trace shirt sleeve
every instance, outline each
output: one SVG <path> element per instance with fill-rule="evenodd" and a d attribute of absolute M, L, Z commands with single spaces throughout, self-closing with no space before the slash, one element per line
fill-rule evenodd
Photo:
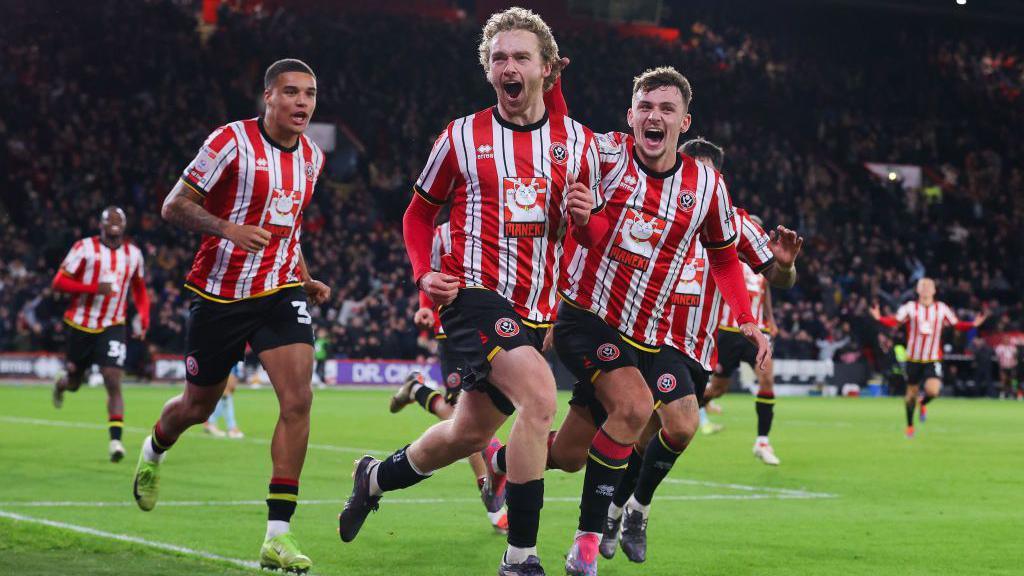
<path fill-rule="evenodd" d="M 913 312 L 913 305 L 910 301 L 900 306 L 897 311 L 895 316 L 897 323 L 902 324 L 908 321 L 911 316 Z"/>
<path fill-rule="evenodd" d="M 737 249 L 742 260 L 746 262 L 754 272 L 759 274 L 770 267 L 774 262 L 774 256 L 769 247 L 770 237 L 745 211 L 738 211 L 737 217 L 733 220 L 739 224 Z"/>
<path fill-rule="evenodd" d="M 595 139 L 598 154 L 601 173 L 609 173 L 620 161 L 627 152 L 627 134 L 619 132 L 608 132 L 610 133 L 595 134 Z"/>
<path fill-rule="evenodd" d="M 605 200 L 601 175 L 601 166 L 596 138 L 592 135 L 589 141 L 584 155 L 581 160 L 580 172 L 578 177 L 578 181 L 585 184 L 591 190 L 594 206 L 591 212 L 596 213 L 603 209 L 605 204 Z"/>
<path fill-rule="evenodd" d="M 451 144 L 451 136 L 452 124 L 447 129 L 439 135 L 434 144 L 427 162 L 414 186 L 414 192 L 431 204 L 442 205 L 446 202 L 450 193 L 454 186 L 456 177 L 459 173 L 457 160 L 454 156 L 454 151 Z"/>
<path fill-rule="evenodd" d="M 71 276 L 76 276 L 82 271 L 87 256 L 83 241 L 79 240 L 74 244 L 65 257 L 60 267 L 62 271 Z"/>
<path fill-rule="evenodd" d="M 735 220 L 735 212 L 724 180 L 719 173 L 714 172 L 714 189 L 710 207 L 702 226 L 700 236 L 701 243 L 709 250 L 721 249 L 731 245 L 735 242 L 737 235 Z"/>
<path fill-rule="evenodd" d="M 136 256 L 138 260 L 138 264 L 136 269 L 135 276 L 140 279 L 145 279 L 145 274 L 144 259 L 140 248 L 135 249 Z"/>
<path fill-rule="evenodd" d="M 190 189 L 205 198 L 226 173 L 237 170 L 237 145 L 234 135 L 234 131 L 227 127 L 221 127 L 209 135 L 204 144 L 182 174 L 181 179 Z"/>
<path fill-rule="evenodd" d="M 941 312 L 943 317 L 942 320 L 944 326 L 957 326 L 960 322 L 959 318 L 953 310 L 946 304 L 942 304 Z"/>

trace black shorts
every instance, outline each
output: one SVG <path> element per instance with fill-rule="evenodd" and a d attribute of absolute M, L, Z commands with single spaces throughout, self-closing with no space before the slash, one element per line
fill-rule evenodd
<path fill-rule="evenodd" d="M 441 308 L 439 314 L 447 340 L 446 353 L 454 355 L 463 365 L 461 384 L 463 390 L 486 393 L 501 412 L 509 416 L 515 411 L 511 401 L 487 380 L 490 370 L 490 362 L 500 350 L 510 350 L 523 346 L 531 346 L 540 352 L 547 326 L 535 324 L 521 318 L 515 311 L 511 303 L 493 291 L 481 288 L 461 289 L 453 302 Z"/>
<path fill-rule="evenodd" d="M 918 385 L 922 384 L 928 379 L 933 378 L 942 379 L 942 371 L 941 362 L 918 362 L 908 361 L 906 364 L 906 380 L 909 385 Z"/>
<path fill-rule="evenodd" d="M 600 427 L 607 418 L 607 412 L 596 396 L 594 382 L 602 371 L 607 371 L 626 366 L 636 367 L 641 373 L 654 399 L 656 408 L 692 394 L 697 394 L 698 400 L 702 399 L 708 380 L 708 374 L 699 363 L 673 348 L 663 347 L 656 351 L 644 350 L 627 340 L 617 331 L 591 312 L 563 303 L 560 308 L 555 329 L 555 346 L 562 361 L 577 378 L 569 404 L 588 409 L 595 424 Z"/>
<path fill-rule="evenodd" d="M 448 349 L 447 338 L 440 334 L 436 339 L 437 345 L 437 354 L 441 371 L 441 382 L 443 390 L 439 389 L 438 392 L 443 394 L 444 401 L 454 406 L 462 389 L 463 372 L 465 371 L 465 363 Z"/>
<path fill-rule="evenodd" d="M 186 381 L 197 386 L 213 386 L 223 381 L 238 362 L 244 359 L 246 344 L 257 354 L 263 351 L 291 344 L 313 344 L 312 320 L 307 311 L 307 294 L 301 286 L 291 286 L 269 295 L 227 303 L 219 303 L 195 294 L 191 306 L 186 328 Z"/>
<path fill-rule="evenodd" d="M 717 331 L 716 346 L 718 353 L 718 360 L 715 370 L 715 375 L 725 377 L 731 377 L 742 361 L 753 367 L 756 367 L 757 347 L 738 332 L 719 328 Z"/>
<path fill-rule="evenodd" d="M 69 332 L 67 340 L 66 362 L 69 366 L 69 373 L 76 375 L 81 375 L 94 364 L 103 367 L 123 368 L 126 355 L 126 326 L 121 324 L 109 327 L 99 332 L 89 332 L 69 326 Z"/>

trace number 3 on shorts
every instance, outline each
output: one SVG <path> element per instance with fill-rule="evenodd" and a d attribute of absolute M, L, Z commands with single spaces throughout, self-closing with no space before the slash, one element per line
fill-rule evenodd
<path fill-rule="evenodd" d="M 291 305 L 297 309 L 297 322 L 304 324 L 311 324 L 312 320 L 307 310 L 307 302 L 303 301 L 292 301 Z"/>

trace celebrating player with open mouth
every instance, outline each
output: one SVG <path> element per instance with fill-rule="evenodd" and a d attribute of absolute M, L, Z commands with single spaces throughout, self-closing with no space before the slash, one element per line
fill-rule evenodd
<path fill-rule="evenodd" d="M 689 129 L 692 90 L 687 79 L 672 67 L 650 69 L 634 79 L 632 103 L 626 114 L 633 133 L 609 133 L 598 137 L 607 216 L 613 230 L 595 247 L 575 245 L 566 251 L 567 274 L 553 340 L 561 359 L 577 378 L 569 412 L 551 443 L 549 465 L 573 472 L 586 466 L 578 527 L 566 561 L 567 574 L 585 576 L 597 575 L 598 544 L 612 496 L 627 466 L 633 448 L 656 407 L 664 420 L 682 421 L 691 416 L 696 423 L 695 381 L 682 353 L 662 346 L 661 320 L 682 272 L 690 244 L 699 238 L 709 250 L 710 272 L 716 276 L 727 301 L 740 311 L 744 333 L 759 346 L 759 361 L 771 357 L 766 339 L 755 329 L 736 251 L 734 213 L 725 185 L 718 171 L 676 152 L 679 135 Z M 504 469 L 508 455 L 502 450 L 485 455 L 498 474 Z M 548 98 L 564 108 L 559 89 Z"/>
<path fill-rule="evenodd" d="M 157 503 L 159 474 L 165 454 L 187 428 L 206 421 L 223 395 L 230 370 L 243 359 L 247 343 L 258 356 L 277 395 L 280 411 L 271 446 L 273 470 L 269 488 L 267 532 L 260 556 L 260 566 L 294 572 L 307 572 L 313 563 L 300 550 L 290 531 L 290 519 L 297 505 L 299 479 L 307 449 L 312 392 L 313 348 L 312 319 L 307 310 L 308 299 L 319 305 L 330 297 L 330 288 L 310 277 L 299 245 L 303 211 L 309 203 L 323 165 L 323 152 L 304 134 L 316 106 L 316 79 L 311 69 L 302 61 L 287 59 L 273 63 L 265 72 L 265 116 L 231 123 L 214 130 L 164 202 L 162 215 L 168 222 L 203 236 L 185 287 L 194 293 L 186 330 L 186 391 L 167 403 L 150 436 L 144 440 L 132 491 L 141 510 L 151 510 Z"/>
<path fill-rule="evenodd" d="M 507 484 L 508 546 L 498 572 L 504 576 L 544 574 L 535 548 L 543 496 L 547 438 L 556 409 L 555 381 L 539 349 L 554 312 L 564 236 L 568 234 L 586 247 L 596 244 L 607 231 L 607 219 L 591 213 L 602 208 L 597 150 L 592 133 L 576 121 L 544 109 L 543 90 L 552 84 L 559 53 L 549 28 L 536 14 L 518 7 L 494 14 L 485 25 L 479 49 L 480 62 L 497 96 L 497 105 L 451 122 L 435 143 L 404 218 L 404 233 L 416 284 L 439 308 L 448 348 L 468 365 L 453 419 L 436 424 L 414 442 L 381 461 L 367 456 L 357 462 L 352 493 L 338 521 L 341 539 L 354 540 L 369 512 L 377 508 L 382 493 L 415 485 L 435 471 L 484 448 L 508 416 L 519 410 L 510 433 Z M 442 259 L 440 272 L 430 271 L 431 240 L 435 217 L 444 203 L 450 203 L 451 253 Z"/>
<path fill-rule="evenodd" d="M 942 359 L 942 329 L 951 326 L 963 332 L 982 325 L 988 316 L 982 311 L 972 322 L 960 321 L 951 308 L 943 302 L 935 300 L 936 287 L 933 279 L 925 277 L 918 280 L 916 288 L 918 300 L 904 303 L 898 310 L 895 316 L 882 316 L 877 303 L 869 311 L 875 320 L 891 328 L 907 324 L 907 362 L 906 376 L 907 384 L 905 399 L 907 428 L 905 434 L 909 439 L 915 435 L 914 415 L 921 384 L 924 384 L 924 397 L 921 401 L 920 418 L 922 422 L 926 420 L 926 406 L 941 393 Z"/>
<path fill-rule="evenodd" d="M 694 398 L 683 398 L 687 405 L 681 417 L 671 410 L 660 409 L 645 430 L 632 455 L 626 472 L 618 486 L 606 519 L 599 552 L 607 559 L 614 556 L 621 535 L 621 545 L 629 561 L 644 562 L 647 555 L 646 536 L 650 508 L 655 492 L 690 443 L 697 428 L 698 418 L 693 406 Z M 695 384 L 697 403 L 704 404 L 702 397 L 717 354 L 714 335 L 724 311 L 722 295 L 708 269 L 708 252 L 699 241 L 691 244 L 684 268 L 672 297 L 672 308 L 663 321 L 664 343 L 662 354 L 681 355 Z M 745 282 L 750 289 L 749 273 L 754 271 L 774 286 L 789 288 L 796 282 L 795 262 L 804 240 L 794 232 L 779 225 L 769 236 L 746 210 L 736 209 L 734 226 L 738 233 L 737 251 L 743 265 Z M 721 148 L 699 137 L 680 146 L 680 152 L 718 170 L 722 168 L 724 153 Z M 758 349 L 748 341 L 741 338 L 742 344 L 751 349 L 750 355 L 754 356 Z M 657 382 L 666 383 L 672 374 L 657 375 Z M 757 370 L 761 377 L 769 373 L 771 364 L 769 360 L 769 370 Z"/>
<path fill-rule="evenodd" d="M 57 408 L 62 407 L 65 392 L 77 392 L 88 368 L 94 364 L 98 365 L 106 388 L 109 436 L 109 455 L 112 462 L 120 462 L 125 452 L 121 441 L 123 424 L 124 404 L 121 388 L 126 351 L 125 315 L 129 288 L 139 317 L 141 332 L 135 335 L 142 340 L 149 325 L 149 297 L 145 286 L 143 257 L 140 249 L 124 238 L 127 220 L 122 208 L 110 206 L 101 213 L 100 235 L 79 240 L 72 247 L 52 281 L 52 289 L 73 295 L 64 316 L 64 321 L 71 329 L 65 363 L 66 373 L 55 382 L 52 401 Z"/>

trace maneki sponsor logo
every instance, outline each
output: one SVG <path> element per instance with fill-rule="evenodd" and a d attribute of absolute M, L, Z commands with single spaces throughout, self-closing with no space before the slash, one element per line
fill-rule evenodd
<path fill-rule="evenodd" d="M 651 216 L 630 207 L 626 212 L 626 216 L 617 233 L 616 241 L 608 254 L 611 259 L 627 266 L 638 269 L 646 269 L 654 252 L 654 247 L 658 244 L 665 229 L 666 225 L 664 220 L 655 216 Z"/>
<path fill-rule="evenodd" d="M 519 178 L 505 177 L 503 181 L 504 225 L 504 232 L 506 237 L 541 237 L 545 234 L 546 226 L 546 209 L 549 190 L 548 180 L 544 178 Z"/>
<path fill-rule="evenodd" d="M 670 299 L 671 304 L 679 306 L 697 306 L 700 302 L 701 290 L 704 281 L 706 270 L 705 259 L 694 257 L 686 260 L 676 288 Z"/>

